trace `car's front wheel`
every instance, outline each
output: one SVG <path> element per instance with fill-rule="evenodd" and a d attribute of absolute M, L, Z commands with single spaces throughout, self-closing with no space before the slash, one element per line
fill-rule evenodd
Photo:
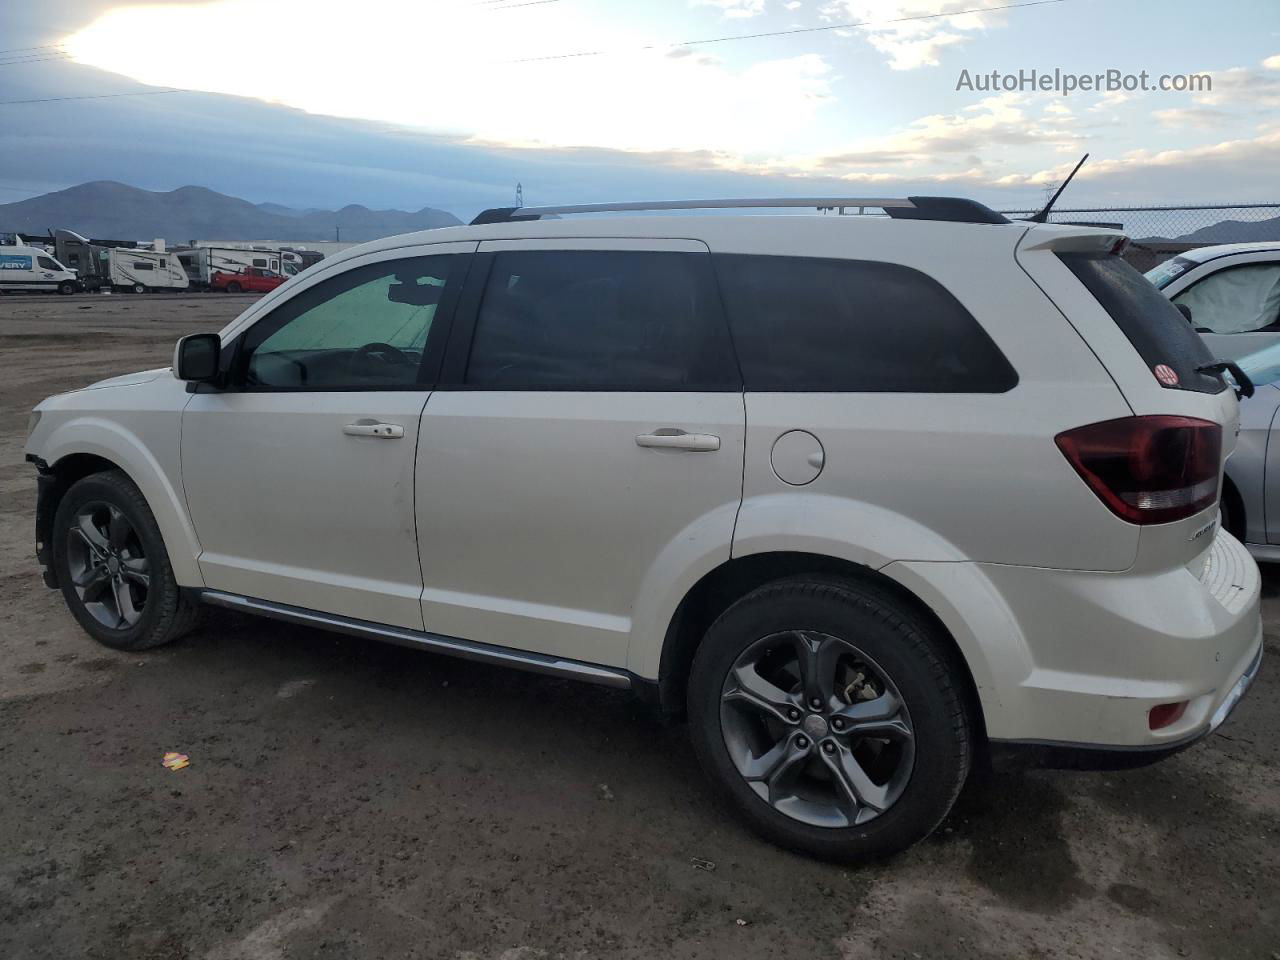
<path fill-rule="evenodd" d="M 949 811 L 965 780 L 971 760 L 971 724 L 957 673 L 956 657 L 930 623 L 886 589 L 871 584 L 824 578 L 792 578 L 765 585 L 736 602 L 712 624 L 694 659 L 688 694 L 691 733 L 700 762 L 720 794 L 759 834 L 780 845 L 826 859 L 854 862 L 892 855 L 928 835 Z"/>
<path fill-rule="evenodd" d="M 55 514 L 52 534 L 53 561 L 60 586 L 71 613 L 90 635 L 108 647 L 133 651 L 152 648 L 174 640 L 190 630 L 196 619 L 195 603 L 183 595 L 176 581 L 157 523 L 141 492 L 121 471 L 97 473 L 77 481 L 64 495 Z"/>

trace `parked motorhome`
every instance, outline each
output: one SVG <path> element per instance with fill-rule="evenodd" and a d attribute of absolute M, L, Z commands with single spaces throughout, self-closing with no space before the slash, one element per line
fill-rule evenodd
<path fill-rule="evenodd" d="M 0 291 L 55 291 L 61 294 L 70 294 L 79 289 L 76 273 L 66 267 L 44 249 L 20 244 L 0 246 Z"/>
<path fill-rule="evenodd" d="M 141 293 L 162 289 L 187 289 L 190 282 L 181 262 L 173 252 L 132 249 L 111 249 L 107 251 L 108 275 L 112 288 Z"/>
<path fill-rule="evenodd" d="M 273 275 L 285 276 L 286 272 L 282 267 L 282 256 L 278 250 L 259 250 L 229 247 L 211 247 L 201 246 L 175 252 L 191 284 L 202 289 L 211 288 L 215 274 L 244 275 L 253 267 Z"/>

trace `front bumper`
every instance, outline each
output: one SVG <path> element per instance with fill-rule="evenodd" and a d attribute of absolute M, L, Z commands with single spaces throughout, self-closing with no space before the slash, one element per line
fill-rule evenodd
<path fill-rule="evenodd" d="M 1262 661 L 1263 645 L 1260 639 L 1251 661 L 1229 690 L 1204 727 L 1173 742 L 1147 745 L 1113 746 L 1052 741 L 990 740 L 989 755 L 992 766 L 999 770 L 1032 768 L 1086 770 L 1115 770 L 1139 768 L 1158 762 L 1184 750 L 1216 731 L 1227 719 L 1242 699 L 1256 678 Z"/>
<path fill-rule="evenodd" d="M 53 519 L 57 501 L 62 492 L 58 487 L 58 478 L 39 457 L 29 454 L 25 458 L 37 467 L 37 489 L 35 533 L 37 562 L 42 566 L 43 580 L 48 588 L 57 589 L 59 585 L 54 569 L 51 542 Z"/>

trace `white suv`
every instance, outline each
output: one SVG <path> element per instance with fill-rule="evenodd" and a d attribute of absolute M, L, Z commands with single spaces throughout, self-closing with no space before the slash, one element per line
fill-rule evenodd
<path fill-rule="evenodd" d="M 474 224 L 370 242 L 320 264 L 264 297 L 221 332 L 182 339 L 173 365 L 51 398 L 38 407 L 26 452 L 39 469 L 38 556 L 79 622 L 102 643 L 131 651 L 163 644 L 188 629 L 201 602 L 479 660 L 633 689 L 688 717 L 696 750 L 713 784 L 755 829 L 781 845 L 847 861 L 892 853 L 927 835 L 944 817 L 974 764 L 992 757 L 1061 765 L 1141 764 L 1175 752 L 1218 726 L 1249 685 L 1261 658 L 1259 575 L 1248 553 L 1217 525 L 1220 472 L 1236 436 L 1238 403 L 1173 305 L 1117 256 L 1124 238 L 1104 230 L 1010 222 L 972 201 L 920 198 L 751 201 L 752 206 L 879 207 L 889 216 L 570 216 L 605 209 L 747 206 L 741 201 L 486 211 Z"/>

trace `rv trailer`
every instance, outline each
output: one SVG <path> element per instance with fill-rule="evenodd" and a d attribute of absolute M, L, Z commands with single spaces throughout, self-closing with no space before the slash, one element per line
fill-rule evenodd
<path fill-rule="evenodd" d="M 281 254 L 275 250 L 259 250 L 229 247 L 197 246 L 175 252 L 192 286 L 202 289 L 212 288 L 216 274 L 245 275 L 253 267 L 271 274 L 283 276 Z"/>
<path fill-rule="evenodd" d="M 190 286 L 188 276 L 174 252 L 116 248 L 106 250 L 109 282 L 113 288 L 140 293 L 165 289 L 186 289 Z"/>

